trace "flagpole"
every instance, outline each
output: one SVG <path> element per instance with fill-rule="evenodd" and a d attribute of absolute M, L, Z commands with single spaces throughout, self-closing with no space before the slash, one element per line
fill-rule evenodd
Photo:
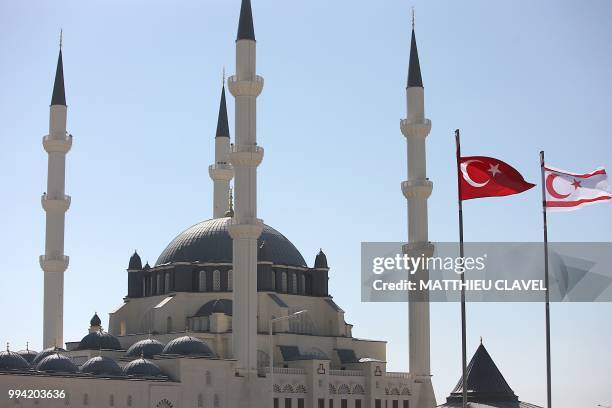
<path fill-rule="evenodd" d="M 467 376 L 466 378 L 467 364 L 466 337 L 466 314 L 465 291 L 465 272 L 461 274 L 461 320 L 462 342 L 462 407 L 467 408 Z M 461 192 L 461 181 L 460 177 L 461 171 L 460 167 L 461 161 L 460 130 L 456 128 L 455 132 L 456 150 L 458 193 L 458 206 L 459 228 L 459 238 L 460 258 L 464 259 L 463 221 L 462 195 Z"/>
<path fill-rule="evenodd" d="M 545 321 L 546 343 L 546 355 L 547 377 L 547 407 L 552 408 L 551 377 L 551 356 L 550 333 L 550 303 L 549 280 L 548 244 L 547 223 L 546 198 L 545 185 L 545 164 L 544 151 L 540 151 L 540 155 L 541 175 L 542 195 L 543 223 L 544 245 L 545 280 Z"/>

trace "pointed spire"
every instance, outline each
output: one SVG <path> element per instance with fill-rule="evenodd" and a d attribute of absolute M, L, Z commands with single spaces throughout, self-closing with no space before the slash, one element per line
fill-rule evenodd
<path fill-rule="evenodd" d="M 410 53 L 409 66 L 408 79 L 407 84 L 407 88 L 412 87 L 423 87 L 419 60 L 416 40 L 414 28 L 414 13 L 413 15 L 413 27 L 412 32 Z"/>
<path fill-rule="evenodd" d="M 255 41 L 255 35 L 254 30 L 252 13 L 251 2 L 250 0 L 242 0 L 239 22 L 238 32 L 237 36 L 237 40 L 251 40 Z"/>
<path fill-rule="evenodd" d="M 66 106 L 65 90 L 64 85 L 63 65 L 62 54 L 62 32 L 60 32 L 60 47 L 53 90 L 51 105 L 61 105 Z"/>
<path fill-rule="evenodd" d="M 220 102 L 217 127 L 216 133 L 216 137 L 230 137 L 229 127 L 225 93 L 225 75 L 224 77 Z"/>

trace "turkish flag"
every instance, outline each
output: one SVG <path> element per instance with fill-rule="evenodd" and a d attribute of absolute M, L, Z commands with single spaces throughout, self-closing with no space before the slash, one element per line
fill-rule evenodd
<path fill-rule="evenodd" d="M 547 211 L 568 211 L 575 210 L 587 205 L 605 202 L 612 199 L 612 195 L 607 189 L 607 175 L 604 168 L 599 168 L 589 173 L 575 173 L 562 170 L 545 165 L 544 169 L 546 200 L 545 205 Z"/>
<path fill-rule="evenodd" d="M 465 200 L 477 198 L 488 197 L 506 196 L 521 193 L 535 186 L 534 184 L 525 181 L 523 177 L 516 169 L 504 162 L 495 158 L 480 156 L 470 156 L 468 157 L 460 157 L 459 164 L 460 199 Z"/>

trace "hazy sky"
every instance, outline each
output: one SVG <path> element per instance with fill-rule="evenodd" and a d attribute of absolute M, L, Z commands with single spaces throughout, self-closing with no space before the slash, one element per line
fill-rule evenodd
<path fill-rule="evenodd" d="M 360 242 L 365 241 L 400 241 L 406 239 L 406 203 L 398 185 L 406 176 L 405 140 L 399 129 L 399 119 L 404 117 L 411 6 L 416 6 L 416 28 L 426 99 L 426 111 L 434 126 L 427 142 L 428 173 L 435 186 L 430 202 L 430 238 L 435 241 L 457 240 L 453 130 L 461 127 L 465 155 L 494 155 L 516 166 L 531 182 L 539 182 L 538 150 L 545 149 L 551 165 L 583 172 L 601 165 L 612 168 L 610 122 L 612 101 L 611 2 L 604 0 L 583 2 L 555 1 L 496 2 L 321 0 L 301 1 L 253 0 L 259 72 L 265 79 L 264 91 L 258 100 L 258 138 L 267 155 L 259 169 L 259 214 L 267 223 L 286 234 L 311 265 L 320 246 L 326 251 L 331 269 L 330 289 L 358 337 L 388 340 L 389 370 L 407 370 L 407 310 L 404 304 L 361 304 L 359 288 Z M 73 202 L 67 215 L 66 252 L 71 258 L 65 286 L 65 340 L 76 341 L 85 335 L 91 315 L 97 310 L 106 327 L 109 313 L 121 304 L 127 290 L 127 262 L 135 248 L 151 264 L 175 235 L 212 214 L 212 185 L 206 169 L 213 160 L 213 143 L 223 67 L 234 73 L 234 46 L 240 1 L 17 1 L 1 0 L 0 5 L 0 169 L 3 195 L 0 201 L 0 246 L 3 255 L 0 341 L 10 341 L 13 348 L 24 348 L 27 341 L 40 350 L 42 333 L 42 274 L 37 259 L 44 249 L 44 216 L 39 197 L 45 189 L 47 158 L 40 141 L 48 128 L 48 110 L 57 56 L 59 29 L 64 28 L 64 61 L 70 132 L 75 136 L 67 162 L 67 191 Z M 611 304 L 553 304 L 552 309 L 553 392 L 557 408 L 612 405 Z M 542 405 L 545 401 L 544 308 L 542 304 L 468 304 L 468 352 L 471 357 L 481 337 L 512 388 L 523 400 Z M 465 238 L 470 241 L 538 241 L 542 234 L 539 187 L 515 197 L 472 201 L 465 204 Z M 460 376 L 459 304 L 432 305 L 432 377 L 439 402 L 448 394 Z M 603 205 L 549 217 L 551 241 L 612 241 L 612 206 Z M 233 98 L 228 99 L 230 114 L 233 122 Z"/>

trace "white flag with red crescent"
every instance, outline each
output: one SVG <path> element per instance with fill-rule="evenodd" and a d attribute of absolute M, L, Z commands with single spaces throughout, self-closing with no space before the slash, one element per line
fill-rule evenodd
<path fill-rule="evenodd" d="M 607 175 L 604 168 L 599 168 L 589 173 L 582 174 L 574 173 L 544 165 L 545 177 L 546 207 L 547 211 L 570 211 L 575 210 L 587 205 L 605 202 L 612 199 L 612 195 L 607 189 Z"/>

